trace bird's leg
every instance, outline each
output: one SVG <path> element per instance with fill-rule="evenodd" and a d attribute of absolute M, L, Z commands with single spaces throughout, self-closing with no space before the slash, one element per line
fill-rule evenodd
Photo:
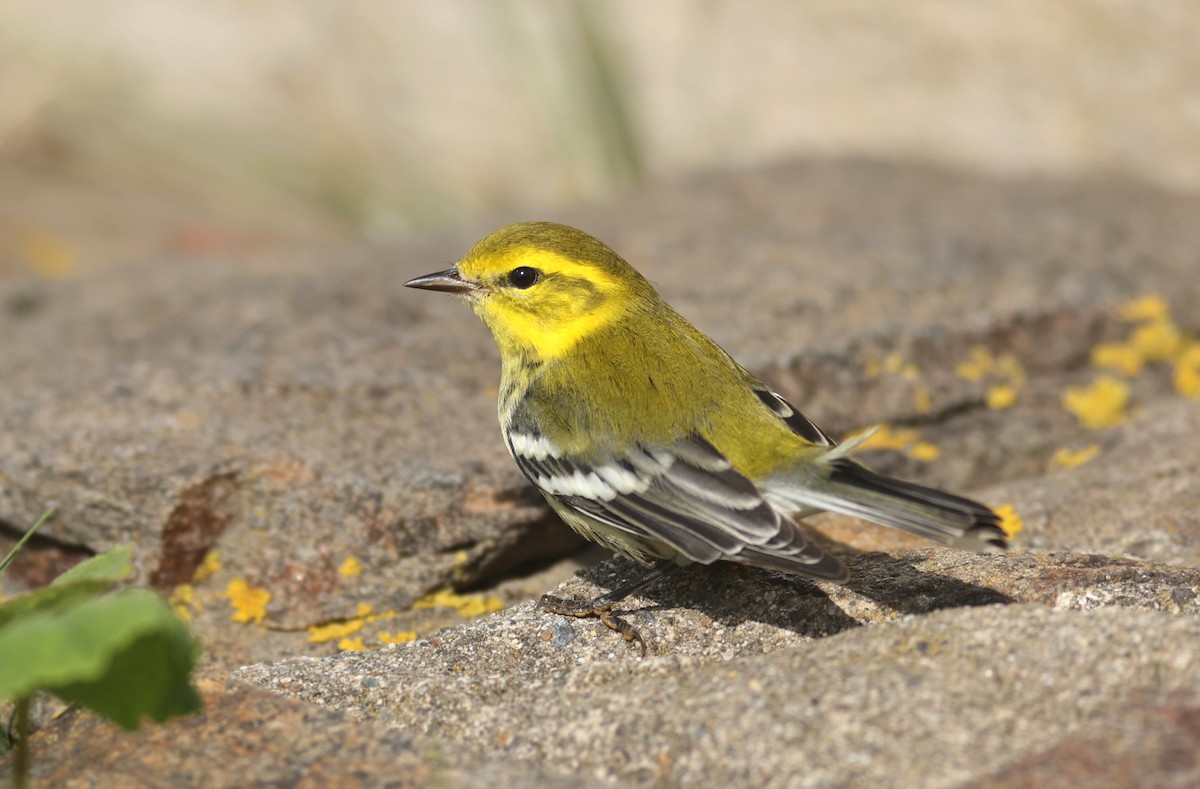
<path fill-rule="evenodd" d="M 590 600 L 566 599 L 544 594 L 539 601 L 541 608 L 550 613 L 579 617 L 595 616 L 609 628 L 621 634 L 627 642 L 637 641 L 640 646 L 643 658 L 646 653 L 646 645 L 639 632 L 629 623 L 612 612 L 612 607 L 623 599 L 663 577 L 681 566 L 673 561 L 665 559 L 632 580 L 604 594 Z"/>

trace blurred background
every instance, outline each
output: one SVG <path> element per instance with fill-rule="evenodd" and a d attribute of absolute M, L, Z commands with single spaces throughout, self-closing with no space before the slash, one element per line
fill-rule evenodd
<path fill-rule="evenodd" d="M 356 240 L 387 243 L 492 215 L 539 217 L 547 207 L 608 200 L 647 181 L 799 157 L 857 156 L 931 163 L 1001 176 L 1115 174 L 1186 191 L 1200 190 L 1200 9 L 1196 0 L 1052 0 L 795 2 L 791 0 L 461 0 L 450 2 L 307 0 L 4 0 L 0 5 L 0 273 L 58 276 L 165 254 L 214 254 L 245 245 Z"/>

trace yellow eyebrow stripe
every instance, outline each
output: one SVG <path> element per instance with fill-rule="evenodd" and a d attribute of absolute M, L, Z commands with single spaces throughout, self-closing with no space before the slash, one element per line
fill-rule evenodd
<path fill-rule="evenodd" d="M 540 270 L 547 275 L 559 275 L 569 278 L 582 280 L 589 283 L 603 294 L 610 294 L 620 288 L 620 283 L 605 271 L 597 266 L 586 264 L 552 251 L 533 247 L 518 247 L 505 256 L 508 266 L 515 268 L 519 266 L 529 266 Z"/>

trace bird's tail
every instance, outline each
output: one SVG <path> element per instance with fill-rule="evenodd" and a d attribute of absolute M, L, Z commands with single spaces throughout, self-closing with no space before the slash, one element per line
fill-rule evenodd
<path fill-rule="evenodd" d="M 823 510 L 849 515 L 896 528 L 961 549 L 980 552 L 994 552 L 1007 550 L 1007 536 L 1001 525 L 1000 517 L 990 508 L 976 501 L 939 490 L 911 483 L 872 472 L 846 456 L 861 441 L 850 441 L 828 452 L 816 462 L 827 472 L 799 483 L 768 490 L 768 500 L 790 504 L 794 508 Z"/>

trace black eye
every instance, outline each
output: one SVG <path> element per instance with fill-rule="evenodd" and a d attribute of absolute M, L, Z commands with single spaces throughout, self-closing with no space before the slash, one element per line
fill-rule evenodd
<path fill-rule="evenodd" d="M 536 283 L 541 277 L 541 271 L 535 268 L 522 266 L 511 271 L 507 277 L 511 285 L 519 289 L 527 289 Z"/>

